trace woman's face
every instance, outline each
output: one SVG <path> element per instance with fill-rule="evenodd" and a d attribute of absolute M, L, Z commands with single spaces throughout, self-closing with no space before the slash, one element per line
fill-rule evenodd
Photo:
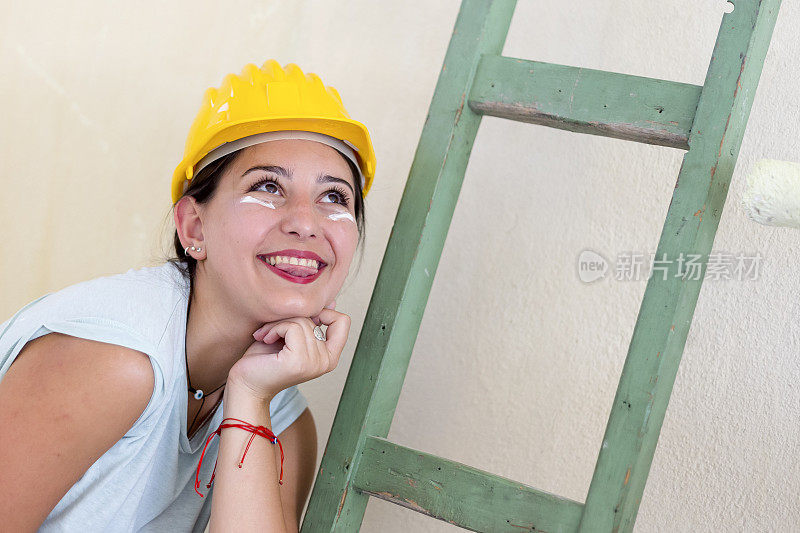
<path fill-rule="evenodd" d="M 225 171 L 211 200 L 199 207 L 206 260 L 199 261 L 197 274 L 202 275 L 206 286 L 212 285 L 220 298 L 230 298 L 229 305 L 249 310 L 255 320 L 266 322 L 288 317 L 315 316 L 336 297 L 346 277 L 360 236 L 355 222 L 353 177 L 349 166 L 341 154 L 331 147 L 310 140 L 280 140 L 255 145 L 242 150 Z"/>

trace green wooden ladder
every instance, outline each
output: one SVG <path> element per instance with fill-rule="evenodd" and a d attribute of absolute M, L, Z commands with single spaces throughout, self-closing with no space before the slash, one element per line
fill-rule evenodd
<path fill-rule="evenodd" d="M 734 10 L 724 15 L 703 86 L 501 56 L 516 0 L 463 0 L 392 230 L 301 530 L 305 532 L 358 531 L 370 495 L 471 530 L 496 532 L 545 531 L 607 532 L 632 530 L 685 343 L 780 4 L 780 0 L 733 0 Z M 585 503 L 577 502 L 448 460 L 386 441 L 433 280 L 454 210 L 482 115 L 496 116 L 565 130 L 686 149 L 656 252 L 656 260 L 667 262 L 667 272 L 649 277 Z M 680 269 L 679 254 L 701 254 L 701 274 L 693 279 Z"/>

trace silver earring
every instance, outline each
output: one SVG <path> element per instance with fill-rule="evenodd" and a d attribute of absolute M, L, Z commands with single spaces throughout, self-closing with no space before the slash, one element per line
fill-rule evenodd
<path fill-rule="evenodd" d="M 189 254 L 188 252 L 190 248 L 194 251 L 200 252 L 202 249 L 201 247 L 197 247 L 197 248 L 193 245 L 190 247 L 186 247 L 184 251 L 185 255 L 188 256 Z"/>

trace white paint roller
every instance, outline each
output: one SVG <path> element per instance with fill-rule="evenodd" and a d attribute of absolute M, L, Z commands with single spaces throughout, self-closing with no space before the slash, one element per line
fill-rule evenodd
<path fill-rule="evenodd" d="M 747 215 L 751 220 L 765 225 L 800 228 L 800 164 L 793 162 L 776 160 L 762 159 L 757 161 L 747 178 L 747 187 L 742 199 L 742 205 Z"/>

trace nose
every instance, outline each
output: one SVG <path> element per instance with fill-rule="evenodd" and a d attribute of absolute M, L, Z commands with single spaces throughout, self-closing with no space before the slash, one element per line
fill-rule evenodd
<path fill-rule="evenodd" d="M 283 232 L 293 235 L 303 240 L 317 237 L 321 235 L 321 227 L 319 217 L 312 202 L 299 198 L 295 198 L 289 202 L 284 211 L 284 216 L 281 223 Z"/>

